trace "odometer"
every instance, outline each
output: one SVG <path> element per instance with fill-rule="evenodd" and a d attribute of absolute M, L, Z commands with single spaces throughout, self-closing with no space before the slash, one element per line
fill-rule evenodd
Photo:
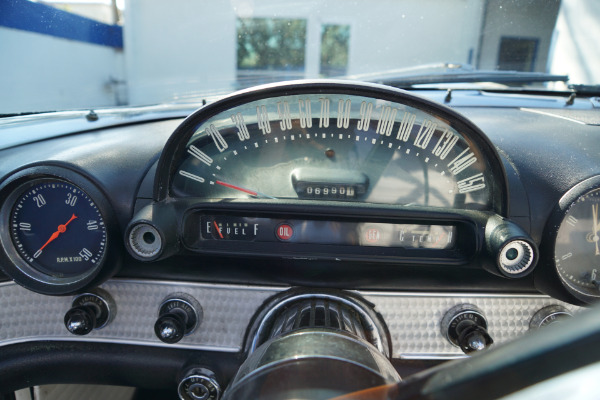
<path fill-rule="evenodd" d="M 264 198 L 341 201 L 501 211 L 502 207 L 498 194 L 503 178 L 497 157 L 488 142 L 476 129 L 448 110 L 440 112 L 425 100 L 415 98 L 403 92 L 362 85 L 352 85 L 353 90 L 349 92 L 344 84 L 330 83 L 317 89 L 311 84 L 282 85 L 236 96 L 200 110 L 182 125 L 182 136 L 174 135 L 181 141 L 171 165 L 170 196 L 206 199 Z"/>

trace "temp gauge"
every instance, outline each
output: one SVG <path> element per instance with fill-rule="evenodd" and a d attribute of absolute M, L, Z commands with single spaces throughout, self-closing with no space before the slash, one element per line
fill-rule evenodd
<path fill-rule="evenodd" d="M 556 269 L 561 280 L 574 295 L 586 301 L 590 301 L 600 296 L 600 188 L 596 188 L 587 191 L 575 198 L 565 212 L 556 235 L 554 253 Z"/>
<path fill-rule="evenodd" d="M 18 180 L 2 207 L 2 217 L 8 224 L 9 230 L 1 234 L 3 255 L 9 259 L 0 263 L 5 272 L 18 283 L 33 290 L 48 294 L 62 294 L 71 293 L 97 281 L 103 274 L 103 267 L 109 258 L 107 254 L 109 230 L 106 221 L 106 202 L 103 196 L 90 185 L 85 185 L 86 181 L 81 181 L 87 189 L 93 191 L 94 198 L 80 186 L 70 181 L 52 177 L 40 177 L 31 179 L 24 179 L 25 183 L 18 184 L 23 180 Z"/>

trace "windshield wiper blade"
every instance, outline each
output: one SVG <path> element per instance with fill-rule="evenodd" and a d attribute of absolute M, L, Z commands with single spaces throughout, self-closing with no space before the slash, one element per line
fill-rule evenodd
<path fill-rule="evenodd" d="M 572 84 L 568 86 L 568 87 L 579 95 L 587 95 L 596 96 L 600 95 L 600 85 L 575 84 Z"/>
<path fill-rule="evenodd" d="M 355 75 L 343 77 L 347 79 L 360 80 L 384 84 L 401 88 L 411 88 L 417 85 L 453 83 L 474 83 L 487 82 L 505 84 L 520 84 L 542 82 L 567 82 L 569 79 L 568 75 L 561 75 L 538 72 L 509 71 L 501 70 L 477 70 L 469 65 L 461 64 L 443 63 L 441 64 L 428 64 L 409 68 L 389 70 L 380 72 Z"/>

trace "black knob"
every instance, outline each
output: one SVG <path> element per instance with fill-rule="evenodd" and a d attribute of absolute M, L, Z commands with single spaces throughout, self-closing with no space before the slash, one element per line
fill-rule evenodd
<path fill-rule="evenodd" d="M 67 311 L 64 318 L 64 322 L 65 326 L 69 332 L 75 335 L 88 335 L 92 330 L 102 328 L 107 325 L 114 315 L 116 307 L 111 297 L 107 292 L 97 288 L 93 293 L 85 293 L 75 297 L 72 303 L 72 308 Z"/>
<path fill-rule="evenodd" d="M 159 309 L 159 316 L 154 326 L 155 335 L 163 342 L 171 344 L 179 342 L 184 336 L 190 334 L 200 323 L 203 315 L 201 306 L 194 298 L 183 293 L 178 293 L 170 296 L 162 303 Z"/>
<path fill-rule="evenodd" d="M 96 312 L 92 306 L 79 306 L 78 307 L 74 307 L 67 311 L 64 318 L 65 327 L 73 334 L 78 335 L 87 335 L 96 327 L 97 321 Z"/>
<path fill-rule="evenodd" d="M 493 343 L 493 340 L 484 327 L 471 320 L 464 320 L 457 324 L 456 331 L 458 334 L 457 342 L 462 351 L 466 354 L 476 351 L 483 350 Z"/>
<path fill-rule="evenodd" d="M 482 350 L 490 346 L 493 342 L 493 340 L 487 331 L 487 322 L 482 312 L 475 306 L 471 304 L 459 304 L 448 311 L 444 316 L 441 322 L 441 330 L 443 335 L 454 345 L 460 347 L 462 351 L 466 354 Z"/>
<path fill-rule="evenodd" d="M 186 333 L 186 316 L 179 313 L 172 312 L 160 316 L 156 322 L 154 328 L 156 336 L 162 341 L 170 344 L 179 342 Z"/>

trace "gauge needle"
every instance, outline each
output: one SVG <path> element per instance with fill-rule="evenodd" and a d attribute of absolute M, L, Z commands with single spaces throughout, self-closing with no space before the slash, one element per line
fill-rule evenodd
<path fill-rule="evenodd" d="M 225 239 L 224 238 L 216 222 L 216 221 L 213 220 L 213 223 L 215 228 L 221 239 Z"/>
<path fill-rule="evenodd" d="M 53 233 L 46 243 L 34 254 L 34 258 L 38 258 L 41 254 L 44 248 L 50 243 L 56 239 L 57 239 L 60 234 L 65 232 L 68 225 L 70 223 L 75 219 L 78 217 L 74 214 L 73 214 L 69 220 L 64 224 L 58 226 L 57 231 Z"/>
<path fill-rule="evenodd" d="M 593 235 L 592 240 L 594 241 L 595 245 L 595 255 L 600 255 L 599 242 L 600 238 L 598 235 L 598 204 L 594 204 L 596 205 L 592 205 L 593 221 Z"/>
<path fill-rule="evenodd" d="M 223 186 L 236 190 L 243 192 L 255 197 L 259 197 L 272 199 L 276 199 L 277 198 L 262 193 L 245 188 L 241 186 L 235 185 L 225 182 L 216 179 L 216 183 Z"/>

